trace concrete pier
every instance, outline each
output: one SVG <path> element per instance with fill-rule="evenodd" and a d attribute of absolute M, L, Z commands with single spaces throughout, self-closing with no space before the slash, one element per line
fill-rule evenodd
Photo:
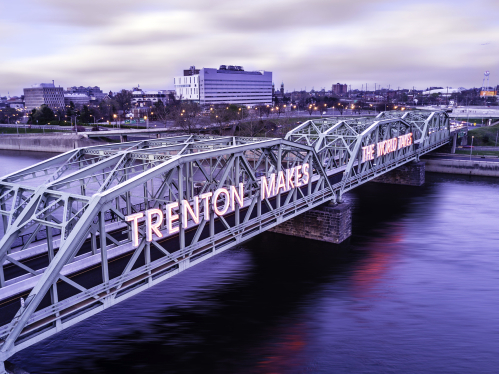
<path fill-rule="evenodd" d="M 345 202 L 335 206 L 325 205 L 312 209 L 269 230 L 269 231 L 282 234 L 316 240 L 338 244 L 344 241 L 351 236 L 352 228 L 352 207 L 350 203 Z"/>
<path fill-rule="evenodd" d="M 382 183 L 403 185 L 420 186 L 425 183 L 425 162 L 420 161 L 418 162 L 411 162 L 401 166 L 373 180 L 373 182 Z"/>

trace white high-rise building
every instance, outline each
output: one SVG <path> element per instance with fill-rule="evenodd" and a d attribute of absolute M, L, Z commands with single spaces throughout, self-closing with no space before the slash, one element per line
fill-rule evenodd
<path fill-rule="evenodd" d="M 196 69 L 193 65 L 189 70 L 184 70 L 184 76 L 179 76 L 174 78 L 174 82 L 177 99 L 193 101 L 198 102 L 203 105 L 218 104 L 229 104 L 252 105 L 272 104 L 272 72 L 260 71 L 244 71 L 243 67 L 228 65 L 230 66 L 221 65 L 219 69 L 211 68 Z"/>

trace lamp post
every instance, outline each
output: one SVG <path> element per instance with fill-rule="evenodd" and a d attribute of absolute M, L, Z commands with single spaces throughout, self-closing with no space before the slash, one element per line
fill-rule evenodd
<path fill-rule="evenodd" d="M 474 136 L 472 136 L 472 139 L 470 151 L 470 162 L 471 160 L 472 150 L 473 144 Z"/>

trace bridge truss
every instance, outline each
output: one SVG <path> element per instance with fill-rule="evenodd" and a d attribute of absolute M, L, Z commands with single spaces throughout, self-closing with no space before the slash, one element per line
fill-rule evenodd
<path fill-rule="evenodd" d="M 0 243 L 0 363 L 16 352 L 50 336 L 196 264 L 306 211 L 327 202 L 339 203 L 345 192 L 445 144 L 450 138 L 449 118 L 445 112 L 416 111 L 412 112 L 385 112 L 374 118 L 330 118 L 308 121 L 289 132 L 284 139 L 229 137 L 189 135 L 76 149 L 0 179 L 0 207 L 2 236 Z M 229 195 L 222 198 L 218 209 L 228 208 L 227 214 L 217 215 L 213 205 L 201 204 L 199 215 L 209 217 L 198 222 L 179 211 L 178 232 L 172 233 L 165 220 L 157 227 L 161 235 L 147 241 L 145 224 L 138 225 L 138 242 L 134 243 L 133 224 L 125 217 L 149 210 L 163 210 L 171 204 L 185 200 L 193 203 L 200 196 L 243 184 L 243 204 L 229 206 Z M 278 190 L 275 196 L 262 198 L 261 178 L 286 173 L 306 163 L 309 167 L 309 181 L 304 185 Z M 411 144 L 364 161 L 366 147 L 379 144 L 412 133 Z"/>

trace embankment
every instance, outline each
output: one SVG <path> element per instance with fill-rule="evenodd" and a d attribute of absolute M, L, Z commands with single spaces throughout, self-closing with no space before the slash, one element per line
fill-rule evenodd
<path fill-rule="evenodd" d="M 52 152 L 66 152 L 76 148 L 100 145 L 105 143 L 89 139 L 83 135 L 71 133 L 59 133 L 55 134 L 30 134 L 10 135 L 6 135 L 0 136 L 0 149 L 9 150 L 31 151 Z"/>
<path fill-rule="evenodd" d="M 462 160 L 429 158 L 424 160 L 426 164 L 425 169 L 426 172 L 431 172 L 455 174 L 499 177 L 499 162 L 471 159 L 473 160 Z"/>

